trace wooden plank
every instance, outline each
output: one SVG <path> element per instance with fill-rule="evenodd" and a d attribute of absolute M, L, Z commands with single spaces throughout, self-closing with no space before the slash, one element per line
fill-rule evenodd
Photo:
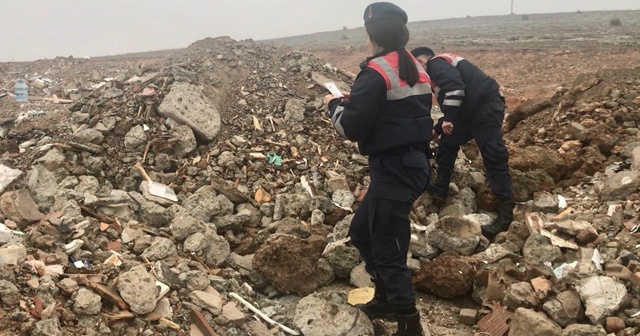
<path fill-rule="evenodd" d="M 108 301 L 112 303 L 122 310 L 127 310 L 128 306 L 126 302 L 116 293 L 107 287 L 101 284 L 89 282 L 85 286 L 95 291 L 102 297 Z"/>
<path fill-rule="evenodd" d="M 217 336 L 217 335 L 213 329 L 202 314 L 202 313 L 194 308 L 191 309 L 190 315 L 192 322 L 194 322 L 200 331 L 206 336 Z"/>
<path fill-rule="evenodd" d="M 350 86 L 345 83 L 339 80 L 337 80 L 329 78 L 318 72 L 312 72 L 312 74 L 311 79 L 318 85 L 325 89 L 324 83 L 330 82 L 334 82 L 338 88 L 342 91 L 350 91 Z"/>

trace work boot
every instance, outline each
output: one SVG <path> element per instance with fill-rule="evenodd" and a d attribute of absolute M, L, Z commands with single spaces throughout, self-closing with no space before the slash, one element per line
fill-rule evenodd
<path fill-rule="evenodd" d="M 434 182 L 427 185 L 426 190 L 435 200 L 440 202 L 444 202 L 448 196 L 448 185 L 445 187 L 441 186 L 443 185 L 438 184 L 438 180 Z"/>
<path fill-rule="evenodd" d="M 365 313 L 371 320 L 380 318 L 385 319 L 390 319 L 394 318 L 395 314 L 395 307 L 388 302 L 385 290 L 381 280 L 377 279 L 373 279 L 375 284 L 375 291 L 374 298 L 370 301 L 364 304 L 358 304 L 354 306 L 359 309 Z"/>
<path fill-rule="evenodd" d="M 441 203 L 445 201 L 448 196 L 449 190 L 449 183 L 452 175 L 452 171 L 442 167 L 438 167 L 436 170 L 436 178 L 431 182 L 427 185 L 426 190 L 435 200 Z"/>
<path fill-rule="evenodd" d="M 513 199 L 503 200 L 498 204 L 498 217 L 492 224 L 488 225 L 481 226 L 482 233 L 489 241 L 493 241 L 499 233 L 504 232 L 508 230 L 514 218 L 513 214 L 513 210 L 515 205 Z"/>
<path fill-rule="evenodd" d="M 423 336 L 425 335 L 420 322 L 420 316 L 418 312 L 411 315 L 397 315 L 398 331 L 391 336 Z"/>

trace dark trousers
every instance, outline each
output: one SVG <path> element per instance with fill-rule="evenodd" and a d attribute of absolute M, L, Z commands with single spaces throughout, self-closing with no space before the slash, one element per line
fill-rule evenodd
<path fill-rule="evenodd" d="M 471 139 L 475 139 L 482 157 L 487 179 L 493 193 L 499 198 L 505 200 L 513 198 L 512 181 L 508 164 L 508 152 L 503 140 L 502 125 L 505 113 L 505 104 L 497 92 L 494 97 L 490 97 L 472 113 L 473 115 L 467 118 L 461 117 L 455 120 L 452 135 L 442 135 L 436 156 L 437 170 L 437 187 L 447 189 L 452 175 L 456 159 L 461 145 L 468 143 Z"/>
<path fill-rule="evenodd" d="M 391 153 L 370 156 L 369 161 L 371 184 L 351 223 L 349 233 L 352 243 L 359 251 L 362 258 L 365 262 L 367 272 L 380 281 L 390 303 L 401 309 L 408 309 L 415 306 L 415 293 L 412 285 L 410 272 L 407 266 L 407 256 L 411 235 L 409 215 L 414 201 L 419 197 L 429 181 L 430 169 L 424 149 L 420 150 L 409 150 L 403 153 Z"/>

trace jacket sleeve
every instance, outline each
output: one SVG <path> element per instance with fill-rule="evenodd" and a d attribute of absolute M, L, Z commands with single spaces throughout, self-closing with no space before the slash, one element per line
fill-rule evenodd
<path fill-rule="evenodd" d="M 466 86 L 462 79 L 460 72 L 452 65 L 443 59 L 437 58 L 429 62 L 427 69 L 429 75 L 435 82 L 440 89 L 438 96 L 439 103 L 444 116 L 439 123 L 441 125 L 442 121 L 446 121 L 453 122 L 462 105 L 465 95 Z"/>
<path fill-rule="evenodd" d="M 344 137 L 353 141 L 360 141 L 366 139 L 373 129 L 381 106 L 386 100 L 386 84 L 382 76 L 374 70 L 369 68 L 365 68 L 359 74 L 352 88 L 350 99 L 344 105 L 340 105 L 340 99 L 333 99 L 329 104 L 329 116 L 337 132 Z"/>

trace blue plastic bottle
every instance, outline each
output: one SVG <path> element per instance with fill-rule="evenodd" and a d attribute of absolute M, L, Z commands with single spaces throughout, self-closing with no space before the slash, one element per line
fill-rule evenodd
<path fill-rule="evenodd" d="M 15 84 L 14 88 L 15 92 L 15 97 L 16 101 L 23 102 L 27 102 L 28 100 L 28 85 L 21 79 Z"/>

